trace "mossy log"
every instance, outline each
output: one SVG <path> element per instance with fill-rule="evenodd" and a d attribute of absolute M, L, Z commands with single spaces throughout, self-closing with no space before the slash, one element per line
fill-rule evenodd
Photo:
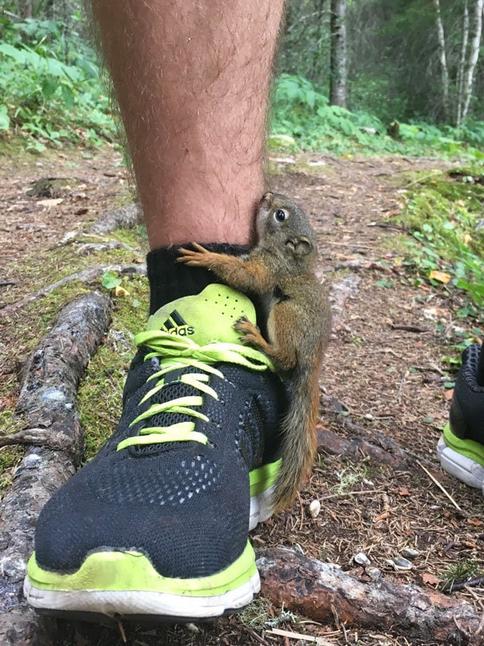
<path fill-rule="evenodd" d="M 76 400 L 78 384 L 90 359 L 109 327 L 111 316 L 111 299 L 97 293 L 91 293 L 75 300 L 62 310 L 55 324 L 32 354 L 26 367 L 18 407 L 29 428 L 17 435 L 31 435 L 35 430 L 37 447 L 30 447 L 17 469 L 11 486 L 0 504 L 0 645 L 49 644 L 44 628 L 33 611 L 26 606 L 22 591 L 26 560 L 32 551 L 35 523 L 42 507 L 56 490 L 73 474 L 82 454 L 82 433 L 76 408 Z"/>

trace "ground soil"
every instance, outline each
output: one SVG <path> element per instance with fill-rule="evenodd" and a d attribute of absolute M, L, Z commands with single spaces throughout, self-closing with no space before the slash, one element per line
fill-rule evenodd
<path fill-rule="evenodd" d="M 412 457 L 406 468 L 396 469 L 367 458 L 346 460 L 322 451 L 309 483 L 292 509 L 269 520 L 251 534 L 255 548 L 282 545 L 296 546 L 309 555 L 336 563 L 360 578 L 368 575 L 352 560 L 361 551 L 388 578 L 436 587 L 457 563 L 466 571 L 484 572 L 484 508 L 482 495 L 441 472 L 434 450 L 447 417 L 449 393 L 444 385 L 451 379 L 441 359 L 452 352 L 460 328 L 471 330 L 471 323 L 455 319 L 456 304 L 447 292 L 424 285 L 417 286 L 403 263 L 402 234 L 388 225 L 401 208 L 409 172 L 443 167 L 442 161 L 399 158 L 338 159 L 320 155 L 307 155 L 295 161 L 284 157 L 273 160 L 272 188 L 299 198 L 308 208 L 319 237 L 321 277 L 333 283 L 352 275 L 355 289 L 337 320 L 321 380 L 322 426 L 348 437 L 356 434 L 380 446 L 384 437 L 394 440 Z M 29 277 L 21 270 L 31 254 L 43 254 L 80 222 L 91 219 L 126 196 L 127 177 L 118 154 L 107 148 L 99 153 L 51 153 L 47 159 L 22 158 L 17 162 L 0 160 L 0 197 L 2 204 L 0 280 L 16 284 L 0 286 L 2 301 L 10 302 L 31 291 Z M 271 604 L 261 601 L 242 615 L 224 619 L 212 624 L 154 629 L 125 626 L 118 631 L 83 625 L 63 643 L 112 645 L 123 643 L 124 633 L 129 644 L 294 644 L 298 641 L 271 634 L 271 626 L 323 638 L 334 644 L 400 645 L 421 643 L 396 636 L 340 625 L 337 615 L 332 625 L 320 625 L 302 620 L 296 623 Z M 33 181 L 45 176 L 71 178 L 56 197 L 27 196 Z M 411 571 L 396 571 L 391 563 L 406 547 L 417 550 Z M 475 588 L 452 594 L 474 603 L 478 610 L 484 610 L 484 589 Z M 430 471 L 461 508 L 460 512 L 421 467 Z M 315 498 L 321 502 L 321 513 L 312 519 L 308 506 Z M 11 352 L 1 366 L 6 373 L 13 371 Z M 6 323 L 5 336 L 11 339 L 15 322 Z"/>

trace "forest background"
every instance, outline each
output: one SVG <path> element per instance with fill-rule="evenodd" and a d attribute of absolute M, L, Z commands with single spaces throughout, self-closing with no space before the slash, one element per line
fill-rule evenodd
<path fill-rule="evenodd" d="M 428 280 L 442 280 L 467 293 L 473 307 L 484 304 L 484 227 L 482 217 L 482 169 L 484 161 L 484 62 L 481 54 L 484 0 L 288 0 L 275 72 L 268 144 L 270 152 L 292 154 L 307 150 L 343 155 L 409 155 L 462 161 L 461 184 L 441 182 L 433 176 L 415 183 L 415 194 L 409 194 L 403 224 L 419 245 L 411 253 L 418 272 Z M 4 0 L 0 15 L 0 153 L 13 154 L 19 147 L 39 156 L 49 147 L 58 148 L 69 146 L 101 147 L 105 142 L 120 147 L 119 124 L 110 96 L 109 83 L 94 47 L 84 0 Z"/>
<path fill-rule="evenodd" d="M 442 155 L 463 154 L 481 160 L 484 141 L 484 62 L 480 55 L 484 0 L 288 0 L 273 96 L 272 133 L 289 136 L 278 141 L 294 147 L 333 151 L 338 153 L 365 152 L 428 154 L 430 149 Z M 67 141 L 94 145 L 117 138 L 106 82 L 90 39 L 88 22 L 82 0 L 3 0 L 0 16 L 0 132 L 3 139 L 17 135 L 29 150 L 41 152 L 45 146 L 62 144 Z"/>

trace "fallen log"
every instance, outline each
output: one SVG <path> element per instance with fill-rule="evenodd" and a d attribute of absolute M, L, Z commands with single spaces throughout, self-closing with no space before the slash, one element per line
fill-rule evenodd
<path fill-rule="evenodd" d="M 49 644 L 45 628 L 37 615 L 25 602 L 22 592 L 26 563 L 33 549 L 33 540 L 36 521 L 43 506 L 53 494 L 75 471 L 72 461 L 64 454 L 43 448 L 31 448 L 26 454 L 17 470 L 11 487 L 0 504 L 0 523 L 2 527 L 0 534 L 0 645 L 22 645 Z"/>
<path fill-rule="evenodd" d="M 57 289 L 72 282 L 80 282 L 88 284 L 99 278 L 106 272 L 117 272 L 126 275 L 146 275 L 146 265 L 143 263 L 133 263 L 131 264 L 120 264 L 98 265 L 79 271 L 64 277 L 28 295 L 16 302 L 4 305 L 2 310 L 0 310 L 0 317 L 3 317 L 14 312 L 27 304 L 47 295 Z"/>
<path fill-rule="evenodd" d="M 26 605 L 22 595 L 22 588 L 26 561 L 32 550 L 35 524 L 40 510 L 50 497 L 74 472 L 82 453 L 82 433 L 75 404 L 79 381 L 91 357 L 107 331 L 110 321 L 111 299 L 97 293 L 92 293 L 75 300 L 63 309 L 53 327 L 30 357 L 25 372 L 17 409 L 31 428 L 14 435 L 9 439 L 36 431 L 39 447 L 30 447 L 17 469 L 11 486 L 0 504 L 0 644 L 45 644 L 49 643 L 36 615 Z"/>
<path fill-rule="evenodd" d="M 80 459 L 82 451 L 82 433 L 75 405 L 79 381 L 91 356 L 109 327 L 111 316 L 111 304 L 109 298 L 98 293 L 94 292 L 84 296 L 77 298 L 62 310 L 55 324 L 30 357 L 26 366 L 24 379 L 17 404 L 17 414 L 21 415 L 27 425 L 25 430 L 5 437 L 6 443 L 30 443 L 65 452 L 77 464 Z"/>
<path fill-rule="evenodd" d="M 257 563 L 262 582 L 261 594 L 274 603 L 319 622 L 331 622 L 335 620 L 349 625 L 395 632 L 403 635 L 407 638 L 446 644 L 482 646 L 484 642 L 484 626 L 480 622 L 480 617 L 469 603 L 457 601 L 431 589 L 425 589 L 409 584 L 400 584 L 381 579 L 365 583 L 344 572 L 336 566 L 307 557 L 291 549 L 278 548 L 259 551 Z"/>

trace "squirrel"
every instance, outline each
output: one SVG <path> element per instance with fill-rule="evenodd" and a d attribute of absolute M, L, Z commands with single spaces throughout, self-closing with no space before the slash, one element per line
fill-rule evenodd
<path fill-rule="evenodd" d="M 331 313 L 327 292 L 314 274 L 317 255 L 316 236 L 304 211 L 284 195 L 268 192 L 260 200 L 256 216 L 257 243 L 247 255 L 235 256 L 209 251 L 197 243 L 192 243 L 193 249 L 180 248 L 177 260 L 190 266 L 205 268 L 212 271 L 228 285 L 243 292 L 256 293 L 261 299 L 263 308 L 267 313 L 266 325 L 268 340 L 263 337 L 258 327 L 243 316 L 233 325 L 243 342 L 265 353 L 272 361 L 276 369 L 289 383 L 291 395 L 288 411 L 282 421 L 282 463 L 273 493 L 273 505 L 276 510 L 281 510 L 293 501 L 303 480 L 308 476 L 316 450 L 316 424 L 319 413 L 319 377 L 324 353 L 330 337 Z"/>

